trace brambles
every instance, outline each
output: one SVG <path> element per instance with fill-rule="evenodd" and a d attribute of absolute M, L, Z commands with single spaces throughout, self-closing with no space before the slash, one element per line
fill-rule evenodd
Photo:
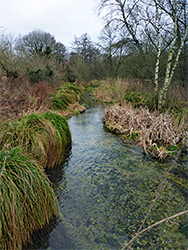
<path fill-rule="evenodd" d="M 33 232 L 41 228 L 48 223 L 52 217 L 57 215 L 58 211 L 56 198 L 52 188 L 48 179 L 40 165 L 30 156 L 28 154 L 24 153 L 22 148 L 18 147 L 8 150 L 10 151 L 0 150 L 0 204 L 1 204 L 0 215 L 1 220 L 0 227 L 0 233 L 1 237 L 0 246 L 1 249 L 7 249 L 11 250 L 16 249 L 22 249 L 23 244 L 29 242 Z"/>
<path fill-rule="evenodd" d="M 4 120 L 9 119 L 14 120 L 26 114 L 29 114 L 33 112 L 44 112 L 51 109 L 57 111 L 61 112 L 63 116 L 68 116 L 72 114 L 71 111 L 82 107 L 78 107 L 78 101 L 80 97 L 81 93 L 80 87 L 75 84 L 65 83 L 60 87 L 56 89 L 51 85 L 47 82 L 43 81 L 38 82 L 32 85 L 22 79 L 18 78 L 10 81 L 10 79 L 6 79 L 0 83 L 0 96 L 1 94 L 0 103 L 0 111 L 1 115 L 0 120 Z M 76 107 L 73 105 L 76 104 Z"/>

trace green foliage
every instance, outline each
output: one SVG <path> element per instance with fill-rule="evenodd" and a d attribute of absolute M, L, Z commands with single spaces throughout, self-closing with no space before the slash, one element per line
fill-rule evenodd
<path fill-rule="evenodd" d="M 71 132 L 70 132 L 68 124 L 65 118 L 55 113 L 47 111 L 48 112 L 43 113 L 42 116 L 43 117 L 52 123 L 52 124 L 56 129 L 56 134 L 61 142 L 62 152 L 63 153 L 64 153 L 66 146 L 70 144 L 71 140 Z"/>
<path fill-rule="evenodd" d="M 1 220 L 0 227 L 0 233 L 1 237 L 0 246 L 1 249 L 7 249 L 11 250 L 16 249 L 22 249 L 23 244 L 29 242 L 33 232 L 41 228 L 48 223 L 52 216 L 57 215 L 57 201 L 48 179 L 43 170 L 37 162 L 27 154 L 25 154 L 21 148 L 13 148 L 8 151 L 0 150 L 0 205 L 1 203 L 0 216 Z"/>
<path fill-rule="evenodd" d="M 59 97 L 55 96 L 57 97 L 52 97 L 52 106 L 53 110 L 58 110 L 62 111 L 67 109 L 67 103 Z"/>
<path fill-rule="evenodd" d="M 131 103 L 134 108 L 139 107 L 141 106 L 149 108 L 149 110 L 154 110 L 156 106 L 154 94 L 153 92 L 141 92 L 127 91 L 124 98 L 125 99 L 127 103 Z"/>
<path fill-rule="evenodd" d="M 127 101 L 128 104 L 129 102 L 133 104 L 138 104 L 138 106 L 141 102 L 141 97 L 140 99 L 141 94 L 140 93 L 132 92 L 127 92 L 125 95 L 124 99 Z"/>
<path fill-rule="evenodd" d="M 188 127 L 188 107 L 185 107 L 181 108 L 175 111 L 174 114 L 174 123 L 176 127 L 179 127 L 187 129 Z"/>
<path fill-rule="evenodd" d="M 40 81 L 44 81 L 48 80 L 53 77 L 54 73 L 50 66 L 47 64 L 45 67 L 45 69 L 41 69 L 39 68 L 36 70 L 30 69 L 28 66 L 27 71 L 27 73 L 29 77 L 29 79 L 32 84 L 36 83 Z"/>

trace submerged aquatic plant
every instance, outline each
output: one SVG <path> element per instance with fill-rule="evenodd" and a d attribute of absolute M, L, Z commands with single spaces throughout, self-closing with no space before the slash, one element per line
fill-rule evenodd
<path fill-rule="evenodd" d="M 1 125 L 0 140 L 0 149 L 5 149 L 8 144 L 10 148 L 18 146 L 24 147 L 24 151 L 32 155 L 44 168 L 46 167 L 51 168 L 59 164 L 62 160 L 63 155 L 66 147 L 71 143 L 71 136 L 70 131 L 68 127 L 67 121 L 61 116 L 57 114 L 50 112 L 46 112 L 42 114 L 43 115 L 34 113 L 23 117 L 11 123 L 6 122 Z"/>
<path fill-rule="evenodd" d="M 50 183 L 44 171 L 36 161 L 30 156 L 24 153 L 22 149 L 18 147 L 6 151 L 4 150 L 0 151 L 0 206 L 0 249 L 6 249 L 10 250 L 15 249 L 22 249 L 23 244 L 27 243 L 31 238 L 32 233 L 36 230 L 40 229 L 49 222 L 52 217 L 57 215 L 58 211 L 56 198 L 52 188 L 51 189 Z"/>

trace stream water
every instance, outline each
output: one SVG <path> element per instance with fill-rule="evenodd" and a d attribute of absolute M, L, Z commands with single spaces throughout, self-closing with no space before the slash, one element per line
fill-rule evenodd
<path fill-rule="evenodd" d="M 141 148 L 133 145 L 124 145 L 118 137 L 108 132 L 103 127 L 102 120 L 104 108 L 103 105 L 94 102 L 85 95 L 85 100 L 89 107 L 85 113 L 73 117 L 69 119 L 69 124 L 72 135 L 72 148 L 67 158 L 61 166 L 55 169 L 50 172 L 50 178 L 54 184 L 57 197 L 62 215 L 62 218 L 45 238 L 42 243 L 36 243 L 32 249 L 48 249 L 71 250 L 80 249 L 84 250 L 107 249 L 121 249 L 125 241 L 129 241 L 137 231 L 149 208 L 151 202 L 155 197 L 160 184 L 166 177 L 165 173 L 171 167 L 171 163 L 160 163 L 147 155 L 144 158 Z M 147 232 L 134 243 L 133 249 L 188 249 L 188 223 L 186 215 L 179 218 L 177 218 L 171 222 L 165 223 Z M 187 189 L 182 187 L 187 185 L 186 176 L 180 176 L 181 184 L 175 179 L 168 180 L 165 188 L 157 202 L 153 208 L 152 212 L 145 224 L 147 226 L 166 217 L 187 209 Z M 188 164 L 187 157 L 179 163 L 178 168 L 186 169 Z M 175 168 L 173 173 L 177 172 L 177 168 Z"/>

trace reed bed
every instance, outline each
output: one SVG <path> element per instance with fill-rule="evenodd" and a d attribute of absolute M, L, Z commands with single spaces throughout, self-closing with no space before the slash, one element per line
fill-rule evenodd
<path fill-rule="evenodd" d="M 130 105 L 121 106 L 116 105 L 106 109 L 104 115 L 103 122 L 108 129 L 119 134 L 122 134 L 124 139 L 135 139 L 139 145 L 143 145 L 143 152 L 149 151 L 153 156 L 162 160 L 168 156 L 176 149 L 178 144 L 182 141 L 185 136 L 185 130 L 183 124 L 181 127 L 173 126 L 172 116 L 167 113 L 163 114 L 155 111 L 156 112 L 150 113 L 148 109 L 144 108 L 133 109 Z"/>
<path fill-rule="evenodd" d="M 108 80 L 103 80 L 99 86 L 97 86 L 97 88 L 92 91 L 92 96 L 97 100 L 107 103 L 117 103 L 121 104 L 123 101 L 125 94 L 125 93 L 130 87 L 130 82 L 126 80 L 118 79 L 117 80 L 107 79 Z"/>
<path fill-rule="evenodd" d="M 0 149 L 4 150 L 8 146 L 12 148 L 19 146 L 24 147 L 24 152 L 30 154 L 45 168 L 52 168 L 57 165 L 59 165 L 62 160 L 63 155 L 66 147 L 71 144 L 71 134 L 67 122 L 63 117 L 58 114 L 49 111 L 42 114 L 33 113 L 29 115 L 22 117 L 15 121 L 11 122 L 5 122 L 1 124 L 0 141 Z"/>
<path fill-rule="evenodd" d="M 40 165 L 30 156 L 24 152 L 23 148 L 17 147 L 9 150 L 10 151 L 2 150 L 0 152 L 0 202 L 1 206 L 0 213 L 0 249 L 9 250 L 22 249 L 22 246 L 31 240 L 31 236 L 33 232 L 40 229 L 50 221 L 50 219 L 58 214 L 57 201 L 54 192 L 46 175 Z"/>

